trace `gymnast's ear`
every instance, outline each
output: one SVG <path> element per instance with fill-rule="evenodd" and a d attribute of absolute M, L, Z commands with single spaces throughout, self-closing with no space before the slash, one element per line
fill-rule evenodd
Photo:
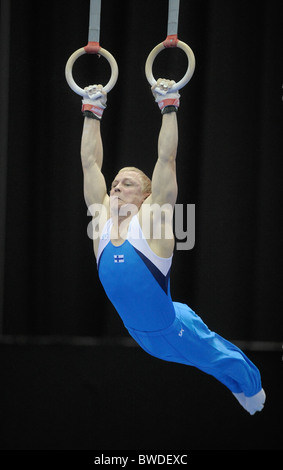
<path fill-rule="evenodd" d="M 142 201 L 142 204 L 151 194 L 151 192 L 146 192 L 148 193 L 144 193 L 143 197 L 144 195 L 144 197 Z"/>

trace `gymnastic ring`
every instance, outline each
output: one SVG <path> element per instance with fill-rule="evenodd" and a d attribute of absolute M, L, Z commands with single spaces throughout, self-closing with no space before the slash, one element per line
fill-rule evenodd
<path fill-rule="evenodd" d="M 87 97 L 88 96 L 84 89 L 79 87 L 74 80 L 72 73 L 73 66 L 76 60 L 82 55 L 87 53 L 84 46 L 73 53 L 68 60 L 66 64 L 65 71 L 65 76 L 68 84 L 73 91 L 77 94 L 83 97 Z M 100 55 L 106 58 L 111 68 L 111 75 L 110 79 L 103 89 L 107 93 L 112 90 L 115 85 L 118 78 L 118 66 L 116 61 L 114 57 L 106 50 L 100 47 L 98 53 Z"/>
<path fill-rule="evenodd" d="M 184 87 L 191 79 L 195 69 L 195 57 L 193 52 L 191 48 L 185 43 L 179 40 L 176 47 L 180 48 L 186 53 L 188 60 L 188 67 L 186 72 L 183 78 L 174 85 L 170 90 L 170 92 L 174 92 Z M 145 73 L 148 81 L 151 86 L 153 86 L 157 83 L 153 75 L 152 70 L 153 63 L 156 57 L 162 50 L 166 49 L 163 43 L 160 43 L 151 51 L 147 59 L 145 67 Z"/>

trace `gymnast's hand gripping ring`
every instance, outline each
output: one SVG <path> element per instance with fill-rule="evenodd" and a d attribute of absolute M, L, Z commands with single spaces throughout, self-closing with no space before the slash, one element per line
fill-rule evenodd
<path fill-rule="evenodd" d="M 67 62 L 65 69 L 65 74 L 67 82 L 70 87 L 74 92 L 83 97 L 87 97 L 88 96 L 84 89 L 80 88 L 76 83 L 73 77 L 72 72 L 73 66 L 76 60 L 81 56 L 86 53 L 95 53 L 100 55 L 106 58 L 111 68 L 111 75 L 110 79 L 107 84 L 102 89 L 107 93 L 115 86 L 118 76 L 118 66 L 116 61 L 114 57 L 106 50 L 100 47 L 96 48 L 99 49 L 96 51 L 89 48 L 90 42 L 88 46 L 80 48 L 71 55 Z"/>
<path fill-rule="evenodd" d="M 168 36 L 166 40 L 159 44 L 154 48 L 148 56 L 145 67 L 145 71 L 146 77 L 150 85 L 153 86 L 157 83 L 153 75 L 152 70 L 153 63 L 157 55 L 163 50 L 169 47 L 177 47 L 181 49 L 186 53 L 188 60 L 188 67 L 186 72 L 183 78 L 174 85 L 170 90 L 170 92 L 174 92 L 184 87 L 191 79 L 195 69 L 195 57 L 193 52 L 191 48 L 185 43 L 179 40 L 175 36 L 172 40 Z M 171 46 L 170 41 L 172 41 L 172 45 Z"/>

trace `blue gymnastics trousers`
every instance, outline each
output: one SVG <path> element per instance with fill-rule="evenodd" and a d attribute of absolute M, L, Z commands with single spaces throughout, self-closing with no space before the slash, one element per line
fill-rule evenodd
<path fill-rule="evenodd" d="M 214 332 L 210 331 L 209 329 L 197 314 L 186 305 L 178 302 L 173 302 L 176 314 L 174 322 L 169 327 L 159 331 L 145 332 L 127 328 L 130 334 L 135 340 L 146 352 L 155 357 L 167 361 L 179 363 L 195 367 L 204 372 L 211 375 L 223 384 L 233 393 L 239 393 L 243 392 L 247 397 L 253 396 L 262 389 L 260 373 L 257 368 L 240 349 Z"/>

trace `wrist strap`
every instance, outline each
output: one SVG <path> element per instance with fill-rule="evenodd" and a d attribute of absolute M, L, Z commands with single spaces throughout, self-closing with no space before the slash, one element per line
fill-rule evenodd
<path fill-rule="evenodd" d="M 166 106 L 161 110 L 161 114 L 163 115 L 168 113 L 175 112 L 177 113 L 178 109 L 178 107 L 171 105 L 167 106 Z"/>
<path fill-rule="evenodd" d="M 174 98 L 170 98 L 164 97 L 164 98 L 159 101 L 158 100 L 158 105 L 161 111 L 166 107 L 173 106 L 178 108 L 180 104 L 180 101 L 178 97 Z"/>
<path fill-rule="evenodd" d="M 93 119 L 100 121 L 101 121 L 101 118 L 97 117 L 95 114 L 90 111 L 86 110 L 87 111 L 83 111 L 83 113 L 82 113 L 84 117 L 90 118 Z"/>
<path fill-rule="evenodd" d="M 92 104 L 88 104 L 84 103 L 82 106 L 82 113 L 87 117 L 91 117 L 95 119 L 101 120 L 104 110 L 104 108 L 99 107 Z M 92 116 L 89 115 L 91 114 Z"/>

